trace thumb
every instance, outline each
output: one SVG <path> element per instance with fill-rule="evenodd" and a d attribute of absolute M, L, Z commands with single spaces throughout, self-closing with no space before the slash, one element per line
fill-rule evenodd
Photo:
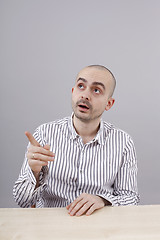
<path fill-rule="evenodd" d="M 38 143 L 30 132 L 26 131 L 25 134 L 27 137 L 29 141 L 33 146 L 38 146 L 38 147 L 42 146 Z"/>

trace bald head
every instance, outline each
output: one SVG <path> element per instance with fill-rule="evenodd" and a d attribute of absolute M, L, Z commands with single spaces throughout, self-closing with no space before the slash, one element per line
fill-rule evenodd
<path fill-rule="evenodd" d="M 109 77 L 110 78 L 112 82 L 110 92 L 110 98 L 113 94 L 116 86 L 116 80 L 113 74 L 109 69 L 102 65 L 90 65 L 86 67 L 90 68 L 94 68 L 104 71 L 106 71 L 106 77 Z"/>
<path fill-rule="evenodd" d="M 82 69 L 78 75 L 78 77 L 80 73 L 84 70 L 88 68 L 91 68 L 96 69 L 100 71 L 104 71 L 102 72 L 106 73 L 105 75 L 107 80 L 110 81 L 110 96 L 111 98 L 113 94 L 116 86 L 116 80 L 113 74 L 109 69 L 102 65 L 90 65 L 88 66 L 83 69 Z"/>

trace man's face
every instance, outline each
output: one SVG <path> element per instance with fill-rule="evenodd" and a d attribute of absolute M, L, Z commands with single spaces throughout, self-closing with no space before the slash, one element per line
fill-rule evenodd
<path fill-rule="evenodd" d="M 80 71 L 80 73 L 78 74 L 74 88 L 72 90 L 72 106 L 75 116 L 79 119 L 83 121 L 90 121 L 95 119 L 100 118 L 104 110 L 109 110 L 113 104 L 115 100 L 110 97 L 111 89 L 113 82 L 112 78 L 110 73 L 104 70 L 98 69 L 93 67 L 91 68 L 87 67 Z"/>

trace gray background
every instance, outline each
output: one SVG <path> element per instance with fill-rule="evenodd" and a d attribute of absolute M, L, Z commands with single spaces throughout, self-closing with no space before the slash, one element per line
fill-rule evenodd
<path fill-rule="evenodd" d="M 35 128 L 41 124 L 70 115 L 72 111 L 71 106 L 71 89 L 78 71 L 85 66 L 91 64 L 102 64 L 111 69 L 117 78 L 117 88 L 115 93 L 116 103 L 110 111 L 104 113 L 103 119 L 114 124 L 129 133 L 134 140 L 137 152 L 139 169 L 138 184 L 141 197 L 141 204 L 160 204 L 160 190 L 159 186 L 160 178 L 159 171 L 160 167 L 159 126 L 160 119 L 159 106 L 160 97 L 159 93 L 160 81 L 160 30 L 159 26 L 160 20 L 160 0 L 111 0 L 51 0 L 0 0 L 0 123 L 0 207 L 16 207 L 12 195 L 12 190 L 14 183 L 18 176 L 24 157 L 24 153 L 28 142 L 24 134 L 25 129 L 34 132 Z"/>

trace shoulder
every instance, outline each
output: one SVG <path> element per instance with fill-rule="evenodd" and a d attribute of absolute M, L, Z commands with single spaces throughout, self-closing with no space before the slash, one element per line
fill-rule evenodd
<path fill-rule="evenodd" d="M 36 140 L 40 139 L 44 141 L 43 145 L 47 143 L 49 138 L 54 135 L 56 134 L 56 135 L 60 133 L 66 133 L 67 130 L 68 132 L 68 123 L 70 119 L 70 117 L 66 117 L 62 119 L 57 119 L 57 120 L 42 124 L 36 128 L 36 129 L 33 135 L 34 136 Z"/>
<path fill-rule="evenodd" d="M 104 130 L 106 138 L 106 141 L 108 136 L 109 142 L 111 144 L 112 148 L 113 146 L 118 148 L 118 149 L 124 153 L 126 153 L 130 151 L 135 152 L 135 146 L 132 137 L 125 131 L 119 128 L 118 128 L 112 124 L 111 123 L 103 122 Z M 106 142 L 107 144 L 107 141 Z"/>
<path fill-rule="evenodd" d="M 130 134 L 123 130 L 115 126 L 114 124 L 103 121 L 104 130 L 107 134 L 108 135 L 112 138 L 116 138 L 120 140 L 119 141 L 127 142 L 129 141 L 133 142 L 132 137 L 131 138 Z"/>
<path fill-rule="evenodd" d="M 69 122 L 70 117 L 66 117 L 62 119 L 59 119 L 46 123 L 40 125 L 37 129 L 38 129 L 42 131 L 46 131 L 51 128 L 55 128 L 56 127 L 61 128 L 67 125 L 68 125 L 68 120 Z"/>

